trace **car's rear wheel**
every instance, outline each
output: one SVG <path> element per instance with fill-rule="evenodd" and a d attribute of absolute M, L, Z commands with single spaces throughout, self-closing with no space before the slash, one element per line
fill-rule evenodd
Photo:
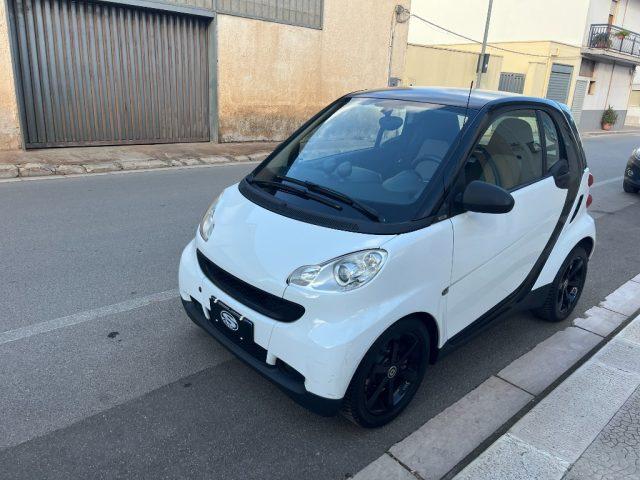
<path fill-rule="evenodd" d="M 541 318 L 553 322 L 558 322 L 567 318 L 573 311 L 582 293 L 586 279 L 588 263 L 588 256 L 583 247 L 577 247 L 572 250 L 563 263 L 551 286 L 544 304 L 541 308 L 534 310 L 534 313 Z"/>
<path fill-rule="evenodd" d="M 629 182 L 624 181 L 623 184 L 623 190 L 628 193 L 638 193 L 638 188 L 635 187 L 628 183 Z"/>
<path fill-rule="evenodd" d="M 424 324 L 418 318 L 406 318 L 393 325 L 382 334 L 369 350 L 361 362 L 350 384 L 344 400 L 342 412 L 348 419 L 363 427 L 370 428 L 381 426 L 389 422 L 402 412 L 412 399 L 419 387 L 424 376 L 429 357 L 429 334 Z"/>

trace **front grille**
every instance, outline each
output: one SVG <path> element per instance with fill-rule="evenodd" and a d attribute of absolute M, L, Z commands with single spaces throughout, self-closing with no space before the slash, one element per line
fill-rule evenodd
<path fill-rule="evenodd" d="M 304 307 L 300 305 L 259 289 L 249 284 L 227 272 L 216 265 L 197 249 L 197 257 L 200 268 L 208 279 L 215 285 L 233 298 L 249 308 L 275 320 L 285 322 L 292 322 L 302 317 L 305 311 Z"/>

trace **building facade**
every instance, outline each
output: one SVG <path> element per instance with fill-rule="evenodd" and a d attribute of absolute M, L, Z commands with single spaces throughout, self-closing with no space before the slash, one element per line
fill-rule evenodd
<path fill-rule="evenodd" d="M 353 90 L 386 86 L 390 77 L 402 76 L 409 24 L 396 15 L 396 4 L 410 9 L 410 0 L 234 0 L 178 0 L 171 2 L 144 0 L 2 0 L 0 7 L 0 149 L 41 148 L 64 146 L 215 141 L 282 140 L 313 113 L 334 99 Z"/>
<path fill-rule="evenodd" d="M 626 122 L 635 67 L 640 64 L 640 32 L 640 0 L 542 0 L 535 2 L 524 0 L 494 0 L 489 30 L 487 54 L 481 88 L 501 90 L 554 99 L 569 105 L 581 131 L 599 130 L 603 112 L 609 105 L 619 114 L 614 128 L 621 128 Z M 425 0 L 413 4 L 413 13 L 432 23 L 428 23 L 415 18 L 411 18 L 404 82 L 417 85 L 447 85 L 468 87 L 471 81 L 475 80 L 481 46 L 477 41 L 483 37 L 488 0 L 459 0 L 455 2 L 440 0 Z M 451 76 L 445 69 L 454 64 Z M 635 117 L 630 115 L 628 121 L 632 122 Z"/>

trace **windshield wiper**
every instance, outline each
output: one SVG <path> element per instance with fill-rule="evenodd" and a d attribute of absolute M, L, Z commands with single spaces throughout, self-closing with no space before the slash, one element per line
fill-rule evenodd
<path fill-rule="evenodd" d="M 298 179 L 282 175 L 278 175 L 275 177 L 281 181 L 285 181 L 305 187 L 310 191 L 321 194 L 327 197 L 332 198 L 346 204 L 359 211 L 369 218 L 377 221 L 378 222 L 383 222 L 384 220 L 376 210 L 342 193 L 327 187 L 322 186 L 312 182 Z"/>
<path fill-rule="evenodd" d="M 322 197 L 311 192 L 278 182 L 263 180 L 259 180 L 248 176 L 246 179 L 248 183 L 283 191 L 307 199 L 311 199 L 337 210 L 342 210 L 341 206 Z"/>

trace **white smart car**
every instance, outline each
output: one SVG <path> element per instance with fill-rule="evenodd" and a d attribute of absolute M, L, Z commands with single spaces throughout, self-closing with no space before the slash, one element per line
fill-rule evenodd
<path fill-rule="evenodd" d="M 184 248 L 179 269 L 179 287 L 184 307 L 193 321 L 307 408 L 326 416 L 340 411 L 365 428 L 383 425 L 399 414 L 412 399 L 430 365 L 445 350 L 460 344 L 474 332 L 508 310 L 526 308 L 551 321 L 564 320 L 580 298 L 595 240 L 594 222 L 586 210 L 592 200 L 588 190 L 592 182 L 579 137 L 567 107 L 548 100 L 496 93 L 434 88 L 401 88 L 352 93 L 331 104 L 301 127 L 240 183 L 227 188 L 206 212 L 194 239 Z"/>

